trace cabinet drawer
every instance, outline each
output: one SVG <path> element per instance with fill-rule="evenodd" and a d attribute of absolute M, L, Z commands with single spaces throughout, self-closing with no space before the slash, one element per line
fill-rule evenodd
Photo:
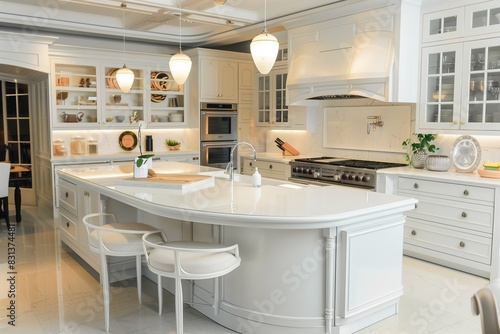
<path fill-rule="evenodd" d="M 431 181 L 411 178 L 400 177 L 398 181 L 398 191 L 411 191 L 414 195 L 424 193 L 432 196 L 433 195 L 448 197 L 450 196 L 466 200 L 476 201 L 480 204 L 486 204 L 493 205 L 494 199 L 494 189 L 490 188 L 452 183 Z"/>
<path fill-rule="evenodd" d="M 252 170 L 256 167 L 258 167 L 260 171 L 264 171 L 285 172 L 287 168 L 290 168 L 289 164 L 266 161 L 256 160 L 256 161 L 249 159 L 245 159 L 244 162 L 244 167 L 251 168 Z"/>
<path fill-rule="evenodd" d="M 404 231 L 404 243 L 410 244 L 446 254 L 470 260 L 489 265 L 491 264 L 491 255 L 492 239 L 490 238 L 469 234 L 447 228 L 442 228 L 430 223 L 426 223 L 408 218 Z"/>
<path fill-rule="evenodd" d="M 60 220 L 59 225 L 62 232 L 65 236 L 69 237 L 70 240 L 76 244 L 77 242 L 77 222 L 76 224 L 77 218 L 63 209 L 61 210 L 60 211 Z"/>
<path fill-rule="evenodd" d="M 59 182 L 59 207 L 66 209 L 70 213 L 77 216 L 77 190 L 76 185 L 73 184 L 64 180 L 60 179 Z"/>
<path fill-rule="evenodd" d="M 439 198 L 433 198 L 426 196 L 415 195 L 408 192 L 401 191 L 399 195 L 416 198 L 419 201 L 414 210 L 408 212 L 406 216 L 427 220 L 445 225 L 467 229 L 491 234 L 493 229 L 493 207 L 489 205 L 481 205 L 458 201 L 452 201 Z"/>

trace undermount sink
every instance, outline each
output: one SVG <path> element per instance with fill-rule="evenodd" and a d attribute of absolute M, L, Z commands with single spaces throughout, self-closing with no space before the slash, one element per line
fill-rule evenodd
<path fill-rule="evenodd" d="M 262 178 L 261 182 L 262 186 L 269 185 L 280 186 L 289 188 L 293 188 L 297 189 L 305 187 L 304 185 L 300 185 L 295 183 L 285 181 L 266 178 Z M 220 178 L 229 180 L 229 175 L 223 170 L 218 171 L 201 172 L 198 174 L 203 175 L 213 176 L 216 178 Z M 251 175 L 246 175 L 234 173 L 233 176 L 233 181 L 237 182 L 252 184 L 252 179 Z"/>

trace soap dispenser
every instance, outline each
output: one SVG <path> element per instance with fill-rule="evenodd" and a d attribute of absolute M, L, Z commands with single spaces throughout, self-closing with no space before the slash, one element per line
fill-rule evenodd
<path fill-rule="evenodd" d="M 257 168 L 256 166 L 255 171 L 252 176 L 252 186 L 255 187 L 260 187 L 261 185 L 261 176 L 258 170 L 258 166 Z"/>

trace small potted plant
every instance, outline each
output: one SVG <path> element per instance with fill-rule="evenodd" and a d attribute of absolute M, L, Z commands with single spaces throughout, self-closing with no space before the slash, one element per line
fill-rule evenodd
<path fill-rule="evenodd" d="M 440 149 L 430 142 L 436 139 L 436 136 L 432 134 L 426 134 L 414 133 L 411 137 L 406 139 L 402 144 L 403 148 L 407 149 L 406 160 L 409 166 L 413 166 L 415 168 L 424 168 L 428 152 L 432 153 Z M 416 141 L 412 140 L 416 136 Z"/>
<path fill-rule="evenodd" d="M 165 142 L 169 150 L 179 150 L 181 143 L 175 140 L 171 139 L 166 139 Z"/>
<path fill-rule="evenodd" d="M 138 139 L 139 145 L 140 156 L 136 157 L 134 163 L 134 177 L 137 178 L 144 178 L 148 176 L 148 169 L 152 168 L 152 162 L 151 158 L 155 155 L 153 154 L 144 154 L 142 153 L 141 134 L 141 128 L 143 124 L 143 121 L 139 121 Z"/>

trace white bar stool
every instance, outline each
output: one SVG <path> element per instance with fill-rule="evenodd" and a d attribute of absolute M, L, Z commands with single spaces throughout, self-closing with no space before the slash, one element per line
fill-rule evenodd
<path fill-rule="evenodd" d="M 144 234 L 143 239 L 144 252 L 148 267 L 153 273 L 163 276 L 175 279 L 175 305 L 177 334 L 183 334 L 183 312 L 182 279 L 194 280 L 215 278 L 214 301 L 212 306 L 217 314 L 219 306 L 218 278 L 230 272 L 238 267 L 241 262 L 238 245 L 234 245 L 226 247 L 212 243 L 188 241 L 182 241 L 168 242 L 164 234 L 156 232 Z M 159 276 L 158 283 L 159 307 L 159 313 L 161 316 L 162 308 L 162 291 L 161 280 Z M 164 243 L 160 245 L 157 241 L 158 236 L 164 239 Z"/>
<path fill-rule="evenodd" d="M 500 334 L 500 309 L 499 311 L 500 303 L 500 279 L 494 279 L 484 287 L 480 289 L 472 296 L 471 300 L 472 314 L 475 315 L 479 315 L 481 319 L 482 331 L 483 334 Z"/>
<path fill-rule="evenodd" d="M 85 216 L 82 220 L 86 227 L 88 235 L 89 248 L 100 255 L 101 265 L 101 280 L 103 288 L 103 294 L 106 332 L 109 332 L 109 283 L 108 268 L 106 258 L 107 255 L 116 256 L 136 256 L 137 289 L 139 303 L 142 303 L 141 290 L 141 258 L 144 253 L 142 242 L 142 236 L 146 233 L 154 231 L 157 233 L 156 242 L 163 242 L 162 231 L 149 225 L 135 222 L 129 223 L 125 223 L 117 222 L 114 214 L 106 213 L 94 213 Z"/>

